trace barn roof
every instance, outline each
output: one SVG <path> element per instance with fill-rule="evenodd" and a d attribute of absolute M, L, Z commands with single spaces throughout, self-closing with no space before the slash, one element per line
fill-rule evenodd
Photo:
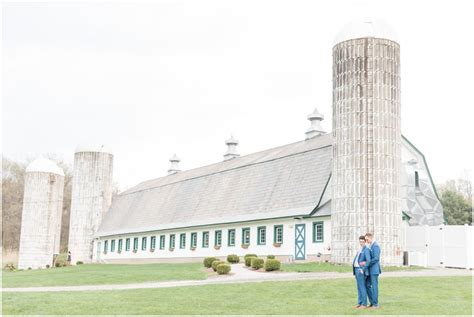
<path fill-rule="evenodd" d="M 320 202 L 331 172 L 331 136 L 328 134 L 311 139 L 282 146 L 202 167 L 147 181 L 140 184 L 120 194 L 115 198 L 100 227 L 97 236 L 104 236 L 117 234 L 206 225 L 293 216 L 309 215 Z"/>

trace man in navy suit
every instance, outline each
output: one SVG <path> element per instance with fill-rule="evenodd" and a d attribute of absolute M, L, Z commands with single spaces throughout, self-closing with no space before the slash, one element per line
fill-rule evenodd
<path fill-rule="evenodd" d="M 354 259 L 352 264 L 353 268 L 353 274 L 356 278 L 358 295 L 358 304 L 353 308 L 362 309 L 367 308 L 367 298 L 366 279 L 368 275 L 368 266 L 360 264 L 370 262 L 371 258 L 369 249 L 365 245 L 365 236 L 361 235 L 359 238 L 360 249 L 358 251 Z"/>
<path fill-rule="evenodd" d="M 369 275 L 366 280 L 367 293 L 370 303 L 369 307 L 374 308 L 379 308 L 378 299 L 378 277 L 381 273 L 380 258 L 381 250 L 379 245 L 374 241 L 372 233 L 366 233 L 365 237 L 370 253 L 371 259 L 365 263 L 363 263 L 368 269 Z"/>

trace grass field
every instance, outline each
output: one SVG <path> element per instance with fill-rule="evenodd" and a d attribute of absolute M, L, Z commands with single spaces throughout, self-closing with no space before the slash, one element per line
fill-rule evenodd
<path fill-rule="evenodd" d="M 113 291 L 38 293 L 3 293 L 3 314 L 91 314 L 95 315 L 106 314 L 365 314 L 369 315 L 376 314 L 411 314 L 436 315 L 441 314 L 472 315 L 471 298 L 472 294 L 471 277 L 413 277 L 411 278 L 381 278 L 380 283 L 380 310 L 356 310 L 352 308 L 356 301 L 356 283 L 350 279 L 294 281 L 290 282 L 271 282 L 181 287 L 161 289 L 148 289 Z"/>
<path fill-rule="evenodd" d="M 73 266 L 39 270 L 7 271 L 3 271 L 3 288 L 18 287 L 56 286 L 119 284 L 162 281 L 171 280 L 192 280 L 207 279 L 207 274 L 205 272 L 201 263 L 177 263 L 175 264 L 150 264 L 136 265 L 114 264 L 88 264 Z M 351 272 L 351 267 L 346 265 L 336 265 L 328 263 L 313 263 L 282 264 L 281 270 L 291 272 Z M 404 270 L 411 270 L 422 269 L 417 267 L 383 267 L 383 271 Z"/>
<path fill-rule="evenodd" d="M 342 265 L 327 263 L 321 263 L 310 262 L 306 263 L 282 264 L 280 270 L 290 272 L 352 272 L 352 267 L 348 265 Z M 426 269 L 426 268 L 414 266 L 405 267 L 387 266 L 383 266 L 382 269 L 383 272 L 394 271 L 400 271 L 417 270 Z"/>
<path fill-rule="evenodd" d="M 172 280 L 201 280 L 207 278 L 207 274 L 203 271 L 203 267 L 201 263 L 184 263 L 180 264 L 145 264 L 141 265 L 109 264 L 90 264 L 48 269 L 16 271 L 12 272 L 8 271 L 3 271 L 3 288 L 18 287 L 49 286 L 95 285 L 100 284 L 120 284 Z"/>

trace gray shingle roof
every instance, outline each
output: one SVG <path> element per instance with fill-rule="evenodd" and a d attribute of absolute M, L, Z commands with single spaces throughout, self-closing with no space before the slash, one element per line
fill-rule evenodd
<path fill-rule="evenodd" d="M 290 144 L 202 167 L 144 182 L 122 193 L 115 198 L 98 231 L 98 236 L 204 225 L 309 214 L 318 204 L 331 172 L 332 140 L 330 134 Z"/>

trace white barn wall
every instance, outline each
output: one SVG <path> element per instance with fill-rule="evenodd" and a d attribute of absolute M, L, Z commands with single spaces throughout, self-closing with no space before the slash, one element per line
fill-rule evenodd
<path fill-rule="evenodd" d="M 426 162 L 424 156 L 404 137 L 402 145 L 401 191 L 401 209 L 410 217 L 409 222 L 410 225 L 428 225 L 432 226 L 444 224 L 443 208 L 439 199 Z M 416 174 L 418 177 L 418 182 L 416 179 Z"/>
<path fill-rule="evenodd" d="M 197 262 L 208 256 L 225 257 L 230 254 L 236 254 L 240 256 L 253 252 L 259 256 L 274 255 L 283 262 L 288 262 L 295 258 L 295 224 L 304 223 L 306 227 L 305 243 L 306 247 L 306 260 L 316 260 L 316 254 L 321 253 L 329 260 L 330 251 L 328 248 L 331 235 L 329 215 L 324 217 L 315 217 L 299 220 L 291 218 L 274 219 L 244 223 L 227 224 L 151 232 L 136 234 L 130 234 L 102 237 L 96 241 L 94 260 L 100 262 Z M 313 230 L 312 223 L 318 221 L 324 221 L 324 237 L 323 242 L 314 243 L 312 239 Z M 283 244 L 279 247 L 273 246 L 274 236 L 274 225 L 283 225 Z M 250 246 L 246 249 L 241 247 L 242 237 L 242 228 L 250 227 Z M 266 245 L 257 245 L 257 231 L 259 226 L 266 226 Z M 222 247 L 218 250 L 214 249 L 215 230 L 222 230 Z M 228 246 L 228 229 L 236 229 L 236 241 L 235 246 Z M 195 251 L 190 250 L 190 238 L 192 232 L 197 232 L 197 247 Z M 202 235 L 203 231 L 209 231 L 209 248 L 202 248 Z M 175 250 L 169 252 L 169 237 L 171 233 L 176 235 Z M 183 250 L 179 248 L 180 233 L 186 233 L 186 246 Z M 156 247 L 154 252 L 150 251 L 150 236 L 156 236 Z M 164 251 L 159 249 L 160 235 L 166 235 Z M 133 253 L 133 241 L 134 237 L 139 237 L 139 246 L 137 252 Z M 147 248 L 145 252 L 141 250 L 142 237 L 147 236 Z M 123 239 L 122 253 L 117 253 L 118 239 Z M 131 238 L 130 251 L 125 251 L 125 242 L 127 238 Z M 103 254 L 104 240 L 108 240 L 108 252 Z M 110 243 L 115 238 L 115 252 L 110 252 Z"/>

